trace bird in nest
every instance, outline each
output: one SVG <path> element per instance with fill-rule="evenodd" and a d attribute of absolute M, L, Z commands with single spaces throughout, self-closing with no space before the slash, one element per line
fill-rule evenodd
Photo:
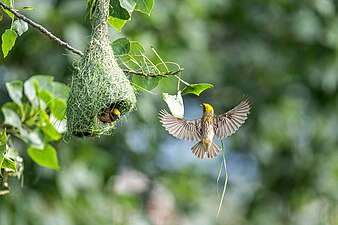
<path fill-rule="evenodd" d="M 203 108 L 203 113 L 202 118 L 193 120 L 187 120 L 175 117 L 165 110 L 160 110 L 159 117 L 160 121 L 166 130 L 172 135 L 177 138 L 189 141 L 198 141 L 191 149 L 193 154 L 202 160 L 206 155 L 209 159 L 215 157 L 220 151 L 222 147 L 212 141 L 214 136 L 220 139 L 227 137 L 235 133 L 246 120 L 250 111 L 251 107 L 249 99 L 246 98 L 232 109 L 225 113 L 220 115 L 215 115 L 213 107 L 209 104 L 205 103 L 202 104 Z"/>
<path fill-rule="evenodd" d="M 119 119 L 120 119 L 121 114 L 119 110 L 116 108 L 112 108 L 108 107 L 104 109 L 103 109 L 97 116 L 100 121 L 104 123 L 111 123 Z"/>

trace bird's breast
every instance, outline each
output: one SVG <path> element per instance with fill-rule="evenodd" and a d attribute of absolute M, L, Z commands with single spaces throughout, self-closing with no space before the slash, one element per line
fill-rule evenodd
<path fill-rule="evenodd" d="M 207 134 L 207 138 L 212 140 L 214 136 L 214 131 L 212 128 L 211 131 Z"/>
<path fill-rule="evenodd" d="M 208 116 L 208 115 L 203 118 L 202 119 L 201 133 L 201 137 L 204 138 L 210 139 L 212 140 L 214 136 L 214 132 L 212 120 L 212 116 Z"/>

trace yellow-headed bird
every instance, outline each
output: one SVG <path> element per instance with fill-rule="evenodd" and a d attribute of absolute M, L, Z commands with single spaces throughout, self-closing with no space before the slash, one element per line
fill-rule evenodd
<path fill-rule="evenodd" d="M 119 110 L 116 108 L 111 109 L 109 108 L 104 108 L 101 113 L 97 116 L 100 121 L 104 123 L 111 123 L 117 120 L 118 119 L 120 119 L 121 114 Z"/>
<path fill-rule="evenodd" d="M 168 132 L 175 137 L 178 138 L 189 141 L 199 141 L 191 149 L 193 154 L 194 154 L 199 158 L 203 159 L 206 153 L 208 158 L 213 158 L 221 151 L 221 147 L 212 141 L 214 136 L 220 139 L 222 139 L 235 133 L 247 118 L 251 108 L 249 99 L 246 98 L 237 106 L 225 113 L 220 115 L 215 115 L 213 107 L 209 104 L 203 103 L 203 114 L 201 119 L 191 120 L 186 120 L 175 117 L 170 114 L 165 110 L 161 110 L 159 114 L 161 123 Z"/>

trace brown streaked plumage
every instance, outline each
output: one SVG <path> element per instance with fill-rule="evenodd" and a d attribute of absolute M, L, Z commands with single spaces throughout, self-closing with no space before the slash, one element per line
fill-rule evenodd
<path fill-rule="evenodd" d="M 203 104 L 203 115 L 201 119 L 189 120 L 181 119 L 173 116 L 165 110 L 161 110 L 159 114 L 160 121 L 166 130 L 172 135 L 177 138 L 189 141 L 199 141 L 192 148 L 192 153 L 202 160 L 206 154 L 208 158 L 213 158 L 221 151 L 221 147 L 212 141 L 214 136 L 220 139 L 230 136 L 237 131 L 247 118 L 251 108 L 249 99 L 247 97 L 238 105 L 224 114 L 218 115 L 214 115 L 213 107 L 209 104 Z"/>

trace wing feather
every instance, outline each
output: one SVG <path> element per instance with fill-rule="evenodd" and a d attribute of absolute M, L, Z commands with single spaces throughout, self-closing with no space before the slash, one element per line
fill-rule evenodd
<path fill-rule="evenodd" d="M 186 120 L 178 118 L 173 116 L 165 110 L 161 110 L 159 114 L 159 117 L 160 121 L 165 129 L 172 135 L 177 138 L 189 141 L 199 141 L 201 136 L 200 133 L 200 121 L 198 120 Z"/>
<path fill-rule="evenodd" d="M 238 105 L 232 109 L 225 113 L 214 117 L 214 129 L 216 137 L 220 139 L 224 138 L 231 135 L 237 131 L 240 127 L 246 120 L 250 111 L 251 107 L 250 102 L 248 98 L 246 98 Z"/>

